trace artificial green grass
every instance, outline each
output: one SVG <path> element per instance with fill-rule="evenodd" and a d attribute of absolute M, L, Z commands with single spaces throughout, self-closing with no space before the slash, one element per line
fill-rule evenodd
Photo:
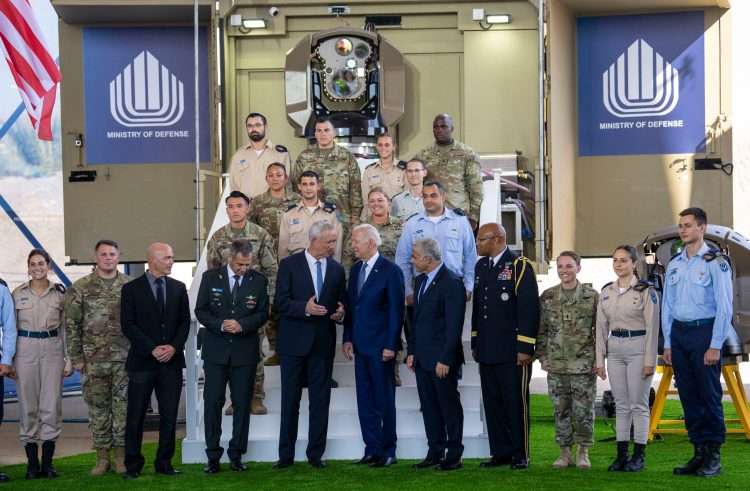
<path fill-rule="evenodd" d="M 305 490 L 309 489 L 348 490 L 391 489 L 395 490 L 454 489 L 593 490 L 624 490 L 633 491 L 671 489 L 681 491 L 695 489 L 727 489 L 750 490 L 750 446 L 743 435 L 728 435 L 727 442 L 722 448 L 723 475 L 712 479 L 671 476 L 672 468 L 685 462 L 693 453 L 686 436 L 667 435 L 663 441 L 654 442 L 647 448 L 647 469 L 640 473 L 609 473 L 606 469 L 615 455 L 614 441 L 598 441 L 615 435 L 609 420 L 598 420 L 596 427 L 597 442 L 591 451 L 592 470 L 584 471 L 573 468 L 555 471 L 550 465 L 559 453 L 555 445 L 551 404 L 545 395 L 532 396 L 531 450 L 532 460 L 529 470 L 512 471 L 507 467 L 481 470 L 476 459 L 465 459 L 463 469 L 447 473 L 430 470 L 416 471 L 411 468 L 412 461 L 402 461 L 388 469 L 374 469 L 356 466 L 344 461 L 330 461 L 328 469 L 316 470 L 301 461 L 290 468 L 279 471 L 272 470 L 271 463 L 251 463 L 249 471 L 242 473 L 232 473 L 224 463 L 220 474 L 208 476 L 202 472 L 202 465 L 180 465 L 179 449 L 174 464 L 184 473 L 176 477 L 156 476 L 149 465 L 153 460 L 155 444 L 144 446 L 146 458 L 145 474 L 135 481 L 126 481 L 113 473 L 95 479 L 87 475 L 94 462 L 93 453 L 58 459 L 55 464 L 60 476 L 54 480 L 24 481 L 25 466 L 17 465 L 3 469 L 14 479 L 5 488 L 22 490 L 29 489 L 61 490 L 104 489 L 111 491 L 130 489 L 235 490 L 245 489 L 262 490 Z M 668 401 L 664 417 L 680 417 L 681 411 L 678 401 Z M 731 404 L 725 406 L 727 419 L 735 416 Z"/>

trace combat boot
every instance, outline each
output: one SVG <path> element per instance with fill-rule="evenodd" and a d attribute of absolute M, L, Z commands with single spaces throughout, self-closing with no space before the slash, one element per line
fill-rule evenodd
<path fill-rule="evenodd" d="M 627 472 L 639 472 L 643 470 L 645 466 L 645 452 L 646 444 L 641 444 L 635 443 L 634 448 L 634 452 L 632 457 L 627 463 L 624 470 Z"/>
<path fill-rule="evenodd" d="M 566 468 L 571 465 L 572 461 L 571 448 L 567 446 L 561 448 L 560 456 L 552 464 L 553 468 L 560 469 Z"/>
<path fill-rule="evenodd" d="M 253 398 L 251 402 L 251 414 L 256 415 L 265 415 L 268 411 L 261 399 Z"/>
<path fill-rule="evenodd" d="M 628 453 L 629 441 L 617 441 L 617 455 L 615 459 L 612 463 L 608 468 L 608 471 L 615 472 L 624 471 L 629 458 Z"/>
<path fill-rule="evenodd" d="M 694 444 L 694 455 L 684 466 L 673 468 L 673 475 L 693 475 L 701 466 L 703 462 L 704 456 L 704 444 Z"/>
<path fill-rule="evenodd" d="M 579 445 L 577 450 L 576 463 L 576 467 L 580 469 L 590 469 L 591 465 L 588 453 L 588 447 L 582 446 L 584 445 Z"/>
<path fill-rule="evenodd" d="M 114 447 L 114 460 L 115 470 L 117 474 L 124 474 L 128 471 L 125 465 L 125 448 L 120 446 L 116 446 L 118 447 Z"/>
<path fill-rule="evenodd" d="M 90 476 L 101 476 L 107 473 L 110 468 L 110 462 L 109 449 L 101 448 L 97 449 L 96 456 L 96 461 L 95 465 L 90 472 Z"/>
<path fill-rule="evenodd" d="M 26 479 L 37 479 L 40 475 L 40 465 L 38 453 L 38 444 L 34 442 L 35 443 L 27 443 L 24 448 L 26 453 L 27 459 L 27 470 L 25 476 Z"/>
<path fill-rule="evenodd" d="M 701 466 L 695 471 L 695 475 L 701 477 L 713 477 L 717 476 L 721 473 L 720 450 L 720 444 L 712 442 L 706 444 L 704 447 L 704 457 Z"/>
<path fill-rule="evenodd" d="M 42 451 L 41 474 L 42 477 L 51 478 L 49 479 L 59 477 L 53 465 L 53 460 L 55 449 L 55 441 L 44 441 L 42 445 Z"/>

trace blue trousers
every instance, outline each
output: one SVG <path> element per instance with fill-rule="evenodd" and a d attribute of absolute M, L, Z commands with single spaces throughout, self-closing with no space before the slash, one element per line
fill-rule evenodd
<path fill-rule="evenodd" d="M 355 372 L 358 413 L 362 435 L 365 445 L 365 455 L 387 458 L 395 457 L 397 436 L 396 431 L 396 417 L 394 359 L 384 363 L 381 356 L 370 356 L 362 354 L 355 354 Z"/>
<path fill-rule="evenodd" d="M 671 333 L 672 361 L 675 378 L 675 384 L 678 389 L 690 441 L 695 445 L 724 442 L 726 430 L 722 408 L 721 365 L 717 364 L 710 366 L 704 365 L 704 354 L 709 347 L 712 335 L 713 323 L 704 321 L 687 323 L 674 320 Z"/>

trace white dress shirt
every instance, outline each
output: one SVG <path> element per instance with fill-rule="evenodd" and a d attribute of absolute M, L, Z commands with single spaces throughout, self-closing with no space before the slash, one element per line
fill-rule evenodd
<path fill-rule="evenodd" d="M 507 245 L 499 254 L 491 258 L 491 267 L 494 268 L 497 264 L 502 256 L 506 251 L 507 249 Z"/>
<path fill-rule="evenodd" d="M 366 281 L 373 269 L 375 264 L 380 256 L 379 252 L 376 250 L 375 254 L 369 259 L 367 261 L 363 262 L 363 265 L 367 264 L 366 265 L 364 280 L 362 280 L 366 282 Z"/>
<path fill-rule="evenodd" d="M 320 293 L 319 289 L 323 286 L 317 284 L 317 271 L 316 262 L 321 261 L 321 266 L 323 281 L 325 280 L 326 271 L 327 265 L 327 259 L 328 258 L 324 257 L 319 260 L 314 257 L 305 248 L 305 257 L 307 261 L 312 280 L 315 290 L 316 298 L 320 298 Z"/>
<path fill-rule="evenodd" d="M 233 271 L 229 265 L 226 266 L 229 281 L 230 293 L 234 288 L 235 281 L 239 282 L 238 283 L 238 288 L 241 287 L 243 276 L 238 274 Z M 239 279 L 237 280 L 233 279 L 235 275 L 239 275 Z"/>

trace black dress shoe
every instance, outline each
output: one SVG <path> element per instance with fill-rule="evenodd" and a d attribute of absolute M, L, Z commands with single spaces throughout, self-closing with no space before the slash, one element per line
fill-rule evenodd
<path fill-rule="evenodd" d="M 330 385 L 332 389 L 339 388 L 339 384 L 335 379 L 331 379 L 331 383 Z"/>
<path fill-rule="evenodd" d="M 367 465 L 372 464 L 378 461 L 379 460 L 377 456 L 373 455 L 366 455 L 361 458 L 361 459 L 353 461 L 352 464 L 359 465 Z"/>
<path fill-rule="evenodd" d="M 459 458 L 459 460 L 447 461 L 443 461 L 437 468 L 438 470 L 443 471 L 451 471 L 461 469 L 463 466 L 462 462 Z"/>
<path fill-rule="evenodd" d="M 520 457 L 522 458 L 513 458 L 511 463 L 510 466 L 511 469 L 518 470 L 527 469 L 529 465 L 527 460 L 528 459 Z"/>
<path fill-rule="evenodd" d="M 240 461 L 242 460 L 237 459 L 235 460 L 231 460 L 230 463 L 230 468 L 232 471 L 241 472 L 248 470 L 248 466 L 245 464 Z"/>
<path fill-rule="evenodd" d="M 411 466 L 415 469 L 421 469 L 432 468 L 440 465 L 442 461 L 438 458 L 428 457 L 421 461 Z"/>
<path fill-rule="evenodd" d="M 272 467 L 272 468 L 277 470 L 284 469 L 290 467 L 294 464 L 294 460 L 278 460 Z"/>
<path fill-rule="evenodd" d="M 181 474 L 181 471 L 178 470 L 172 467 L 166 467 L 164 468 L 160 468 L 155 470 L 155 473 L 158 474 L 170 476 L 173 476 Z"/>
<path fill-rule="evenodd" d="M 490 468 L 502 466 L 506 465 L 510 465 L 512 463 L 512 459 L 509 457 L 493 457 L 488 460 L 480 463 L 480 468 Z"/>
<path fill-rule="evenodd" d="M 218 460 L 209 460 L 208 464 L 204 467 L 204 473 L 209 474 L 215 474 L 219 472 L 220 472 L 220 464 Z"/>
<path fill-rule="evenodd" d="M 312 467 L 318 469 L 322 469 L 327 467 L 327 463 L 325 461 L 321 460 L 310 460 L 309 463 Z"/>
<path fill-rule="evenodd" d="M 123 474 L 123 478 L 127 480 L 132 480 L 137 479 L 140 475 L 140 473 L 136 471 L 127 471 Z"/>
<path fill-rule="evenodd" d="M 370 464 L 370 467 L 377 468 L 389 467 L 393 465 L 398 463 L 396 457 L 389 457 L 385 458 L 380 458 L 376 461 Z"/>

